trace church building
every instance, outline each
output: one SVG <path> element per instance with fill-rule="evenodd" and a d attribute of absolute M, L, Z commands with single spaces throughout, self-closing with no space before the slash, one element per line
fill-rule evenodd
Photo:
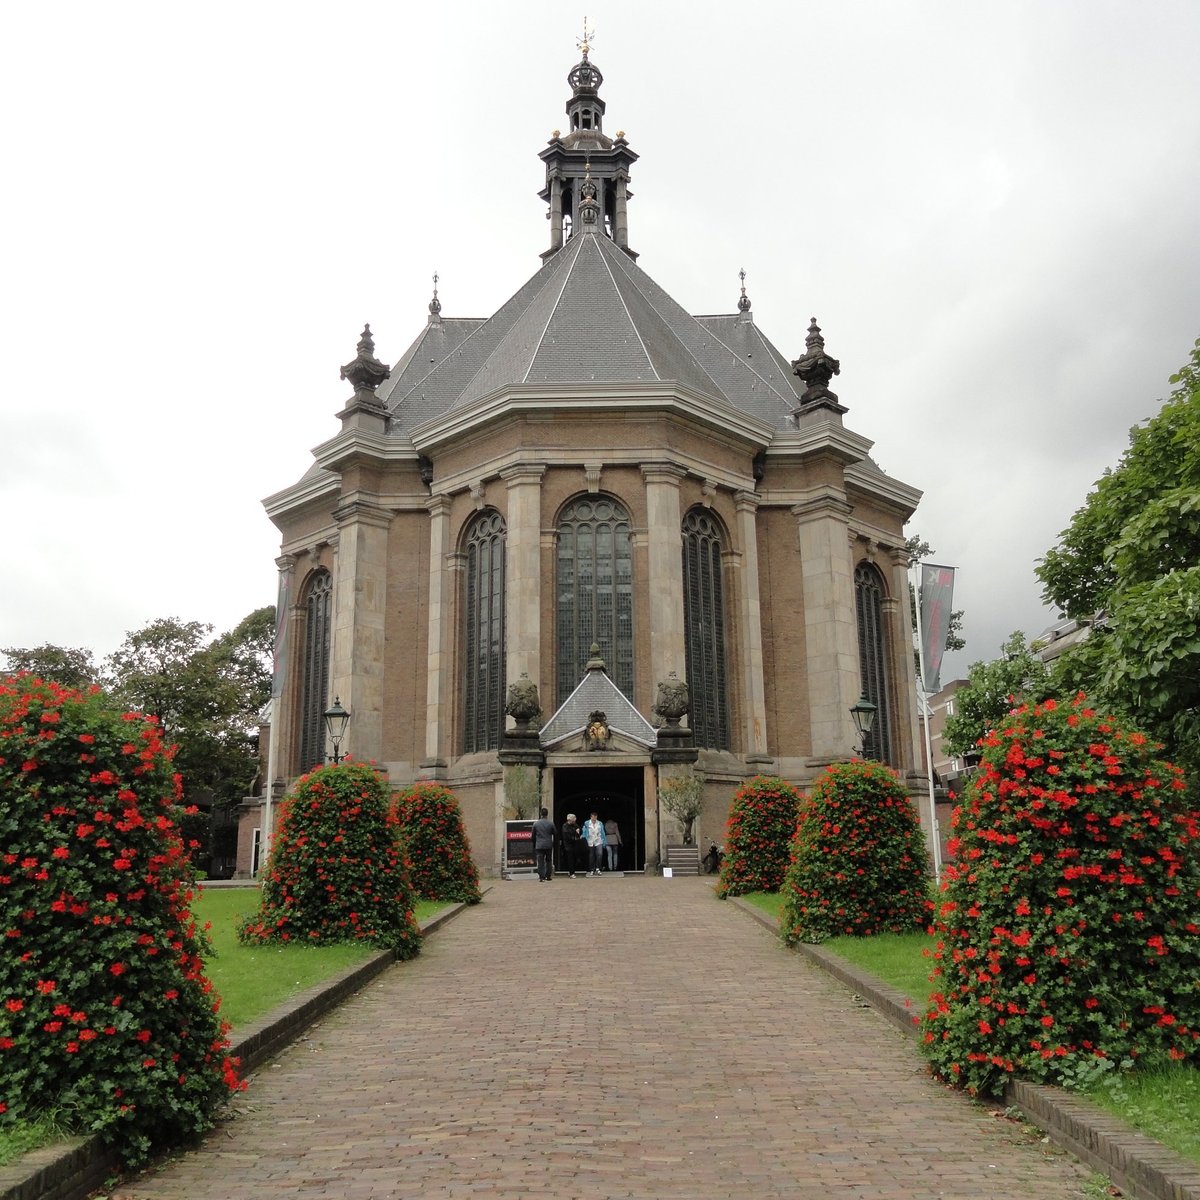
<path fill-rule="evenodd" d="M 586 46 L 569 76 L 565 128 L 541 148 L 550 239 L 539 269 L 489 318 L 445 315 L 435 288 L 426 323 L 394 366 L 378 361 L 369 327 L 341 375 L 353 388 L 334 436 L 318 448 L 305 476 L 264 503 L 281 536 L 282 624 L 270 772 L 288 782 L 330 755 L 323 715 L 336 699 L 351 715 L 340 750 L 386 770 L 394 787 L 435 779 L 455 790 L 481 870 L 501 869 L 506 818 L 548 808 L 557 825 L 571 812 L 619 822 L 624 870 L 654 869 L 684 832 L 659 803 L 659 785 L 671 775 L 700 778 L 705 799 L 695 836 L 721 841 L 731 799 L 747 778 L 769 773 L 804 787 L 829 763 L 861 752 L 851 708 L 864 696 L 877 710 L 864 753 L 894 766 L 916 794 L 921 784 L 904 529 L 921 493 L 881 471 L 828 384 L 839 369 L 815 320 L 783 353 L 760 331 L 744 286 L 730 314 L 692 316 L 639 266 L 630 184 L 638 157 L 620 131 L 608 134 L 601 76 Z"/>

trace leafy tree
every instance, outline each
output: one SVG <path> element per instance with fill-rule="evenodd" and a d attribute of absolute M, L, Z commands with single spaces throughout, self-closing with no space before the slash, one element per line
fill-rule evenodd
<path fill-rule="evenodd" d="M 1170 378 L 1178 385 L 1157 415 L 1130 432 L 1130 444 L 1116 468 L 1106 471 L 1037 569 L 1045 598 L 1069 616 L 1093 623 L 1089 638 L 1062 656 L 1058 670 L 1065 686 L 1082 686 L 1107 705 L 1130 716 L 1165 744 L 1169 753 L 1188 768 L 1194 785 L 1200 762 L 1200 339 L 1188 364 Z"/>
<path fill-rule="evenodd" d="M 90 649 L 67 647 L 46 643 L 34 648 L 10 647 L 0 650 L 7 660 L 6 671 L 13 674 L 27 672 L 40 679 L 82 691 L 99 682 L 99 672 Z"/>
<path fill-rule="evenodd" d="M 665 778 L 660 782 L 659 795 L 661 807 L 678 821 L 682 829 L 685 845 L 691 845 L 694 823 L 702 811 L 704 804 L 703 777 L 678 775 Z"/>
<path fill-rule="evenodd" d="M 162 617 L 127 635 L 124 644 L 105 661 L 113 693 L 126 705 L 156 716 L 169 740 L 177 744 L 176 765 L 184 780 L 187 800 L 229 807 L 245 796 L 259 765 L 248 736 L 257 724 L 259 711 L 270 694 L 270 663 L 274 626 L 274 609 L 269 605 L 250 614 L 232 630 L 213 639 L 211 624 Z"/>
<path fill-rule="evenodd" d="M 1003 644 L 1000 658 L 973 663 L 969 670 L 967 683 L 954 694 L 954 714 L 947 719 L 943 733 L 943 744 L 951 755 L 961 756 L 974 752 L 977 742 L 999 724 L 1016 704 L 1024 698 L 1040 700 L 1051 694 L 1053 688 L 1047 667 L 1026 643 L 1025 634 L 1015 630 Z"/>

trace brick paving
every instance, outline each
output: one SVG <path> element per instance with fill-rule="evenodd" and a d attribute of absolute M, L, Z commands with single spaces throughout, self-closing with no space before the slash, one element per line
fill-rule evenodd
<path fill-rule="evenodd" d="M 1051 1200 L 1082 1196 L 1086 1173 L 1073 1159 L 929 1080 L 911 1043 L 824 973 L 789 952 L 747 916 L 715 900 L 705 879 L 559 878 L 551 883 L 496 883 L 483 903 L 431 937 L 418 961 L 392 968 L 256 1075 L 228 1120 L 197 1149 L 126 1185 L 121 1195 L 147 1200 L 464 1198 L 764 1200 L 827 1197 L 902 1200 Z"/>

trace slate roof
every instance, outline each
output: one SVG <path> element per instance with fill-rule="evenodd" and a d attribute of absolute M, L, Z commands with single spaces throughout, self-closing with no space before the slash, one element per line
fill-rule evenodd
<path fill-rule="evenodd" d="M 392 415 L 392 432 L 403 436 L 425 422 L 470 404 L 504 387 L 530 383 L 672 381 L 722 401 L 741 412 L 785 429 L 800 394 L 788 362 L 745 315 L 692 317 L 609 238 L 585 232 L 573 237 L 489 319 L 431 321 L 378 392 Z"/>
<path fill-rule="evenodd" d="M 657 745 L 657 733 L 653 726 L 643 717 L 600 665 L 588 669 L 578 686 L 540 730 L 539 738 L 542 748 L 548 748 L 573 734 L 581 733 L 586 726 L 591 713 L 597 710 L 604 711 L 610 729 L 621 733 L 646 746 Z"/>

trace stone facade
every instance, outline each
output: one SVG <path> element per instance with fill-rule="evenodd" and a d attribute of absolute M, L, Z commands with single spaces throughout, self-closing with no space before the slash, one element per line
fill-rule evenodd
<path fill-rule="evenodd" d="M 272 734 L 271 778 L 302 773 L 303 730 L 336 695 L 352 716 L 343 749 L 386 768 L 395 786 L 436 778 L 456 790 L 481 869 L 500 871 L 505 817 L 535 801 L 556 818 L 594 803 L 620 820 L 630 868 L 653 866 L 674 832 L 655 802 L 660 771 L 702 771 L 707 799 L 696 840 L 721 840 L 729 802 L 738 786 L 755 773 L 777 773 L 803 786 L 828 762 L 853 754 L 857 741 L 849 710 L 863 692 L 882 693 L 887 711 L 889 760 L 915 788 L 920 786 L 903 531 L 920 493 L 883 473 L 868 457 L 872 442 L 843 423 L 844 409 L 825 386 L 815 404 L 784 356 L 758 331 L 745 292 L 730 316 L 691 318 L 637 266 L 628 244 L 629 144 L 603 134 L 598 71 L 586 58 L 570 74 L 572 131 L 544 152 L 553 229 L 543 268 L 489 320 L 443 318 L 436 290 L 425 329 L 382 382 L 367 330 L 356 361 L 342 370 L 357 388 L 305 478 L 265 502 L 281 536 L 280 569 L 288 598 L 281 659 L 284 671 Z M 632 650 L 632 684 L 619 692 L 614 662 L 569 660 L 563 626 L 572 588 L 585 589 L 602 624 L 616 602 L 628 618 L 612 636 Z M 629 557 L 600 558 L 596 576 L 563 558 L 564 516 L 589 497 L 620 513 Z M 608 742 L 600 749 L 562 727 L 575 711 L 561 700 L 564 666 L 582 689 L 597 669 L 611 688 Z M 674 674 L 717 723 L 693 739 L 690 718 L 656 735 L 652 718 L 659 684 Z M 503 711 L 508 687 L 525 675 L 536 686 L 543 712 L 531 732 Z M 486 514 L 498 514 L 492 575 L 480 574 L 472 532 Z M 876 592 L 873 624 L 864 636 L 859 577 L 865 567 Z M 326 615 L 308 601 L 314 581 L 327 575 L 333 601 Z M 480 724 L 479 705 L 500 704 L 495 727 Z M 709 556 L 687 568 L 688 545 Z M 719 704 L 710 693 L 715 678 L 725 680 Z M 867 673 L 863 636 L 874 639 Z"/>

